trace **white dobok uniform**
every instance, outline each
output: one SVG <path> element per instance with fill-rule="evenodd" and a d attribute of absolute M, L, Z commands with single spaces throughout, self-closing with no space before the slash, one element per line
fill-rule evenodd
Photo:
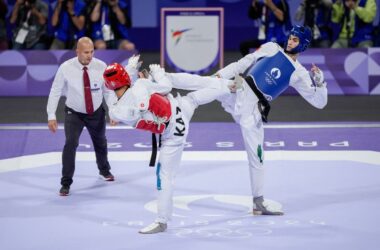
<path fill-rule="evenodd" d="M 263 196 L 264 176 L 263 159 L 264 161 L 264 152 L 263 148 L 264 142 L 264 132 L 262 118 L 258 106 L 259 99 L 244 80 L 241 88 L 234 93 L 218 98 L 225 110 L 232 115 L 235 121 L 240 125 L 249 164 L 251 186 L 253 198 Z M 292 69 L 286 82 L 286 87 L 290 86 L 296 89 L 298 93 L 314 107 L 322 109 L 327 103 L 327 91 L 326 84 L 323 80 L 323 72 L 321 79 L 312 79 L 308 71 L 297 61 L 295 61 L 285 54 L 280 46 L 273 42 L 269 42 L 262 45 L 260 49 L 248 55 L 236 62 L 230 64 L 217 73 L 222 79 L 230 79 L 239 74 L 242 74 L 251 68 L 252 69 L 260 59 L 268 58 L 271 64 L 276 63 L 275 59 L 274 55 L 282 57 L 289 65 Z M 194 90 L 219 85 L 224 83 L 220 78 L 210 77 L 204 77 L 182 73 L 167 74 L 172 83 L 174 88 L 190 90 Z M 279 63 L 275 68 L 281 71 L 283 63 Z M 271 67 L 268 72 L 273 72 Z M 268 78 L 264 80 L 268 81 Z M 278 76 L 279 74 L 273 75 Z"/>
<path fill-rule="evenodd" d="M 229 93 L 228 85 L 218 86 L 213 86 L 189 93 L 185 96 L 178 96 L 174 98 L 170 93 L 172 86 L 167 77 L 163 77 L 157 82 L 153 82 L 148 79 L 137 79 L 133 84 L 115 104 L 110 109 L 110 118 L 134 127 L 156 133 L 161 134 L 161 147 L 156 171 L 157 175 L 158 203 L 158 215 L 156 222 L 166 223 L 171 218 L 172 212 L 172 200 L 175 172 L 180 163 L 184 146 L 189 129 L 189 123 L 193 114 L 195 109 L 200 105 L 210 102 L 221 96 Z"/>

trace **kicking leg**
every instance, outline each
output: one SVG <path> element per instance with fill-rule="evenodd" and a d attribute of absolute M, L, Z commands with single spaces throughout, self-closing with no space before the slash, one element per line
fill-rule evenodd
<path fill-rule="evenodd" d="M 194 106 L 194 109 L 198 107 L 199 105 L 203 105 L 211 102 L 226 95 L 230 95 L 230 89 L 226 86 L 222 86 L 220 89 L 216 88 L 203 88 L 199 90 L 190 93 L 185 97 L 183 98 L 190 98 Z"/>
<path fill-rule="evenodd" d="M 228 80 L 214 77 L 202 76 L 185 73 L 168 73 L 167 76 L 170 80 L 172 83 L 174 88 L 186 90 L 192 90 L 190 91 L 196 90 L 205 89 L 203 88 L 217 89 L 221 90 L 230 85 L 233 84 L 233 81 Z"/>

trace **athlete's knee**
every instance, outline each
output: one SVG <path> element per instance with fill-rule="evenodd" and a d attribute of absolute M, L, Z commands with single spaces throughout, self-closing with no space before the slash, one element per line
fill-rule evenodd
<path fill-rule="evenodd" d="M 196 95 L 195 96 L 194 92 L 192 92 L 183 97 L 188 103 L 190 105 L 192 109 L 196 109 L 200 104 L 200 102 Z"/>

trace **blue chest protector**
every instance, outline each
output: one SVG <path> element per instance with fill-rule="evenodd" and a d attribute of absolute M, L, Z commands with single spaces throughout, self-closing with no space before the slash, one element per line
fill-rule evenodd
<path fill-rule="evenodd" d="M 286 56 L 280 51 L 273 56 L 269 57 L 263 57 L 247 71 L 246 76 L 248 77 L 252 77 L 255 83 L 257 88 L 265 97 L 269 101 L 271 101 L 279 96 L 283 92 L 288 88 L 291 76 L 295 69 L 293 65 Z"/>

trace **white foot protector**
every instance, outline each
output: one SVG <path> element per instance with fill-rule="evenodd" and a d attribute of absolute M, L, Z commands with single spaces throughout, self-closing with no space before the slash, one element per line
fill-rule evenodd
<path fill-rule="evenodd" d="M 154 234 L 166 231 L 167 227 L 167 224 L 165 223 L 155 222 L 145 227 L 139 231 L 139 233 L 144 234 Z"/>
<path fill-rule="evenodd" d="M 258 197 L 254 198 L 253 209 L 253 214 L 256 215 L 283 215 L 284 213 L 282 210 L 282 205 L 278 202 L 272 200 L 266 199 L 265 199 L 261 196 L 262 197 Z"/>

